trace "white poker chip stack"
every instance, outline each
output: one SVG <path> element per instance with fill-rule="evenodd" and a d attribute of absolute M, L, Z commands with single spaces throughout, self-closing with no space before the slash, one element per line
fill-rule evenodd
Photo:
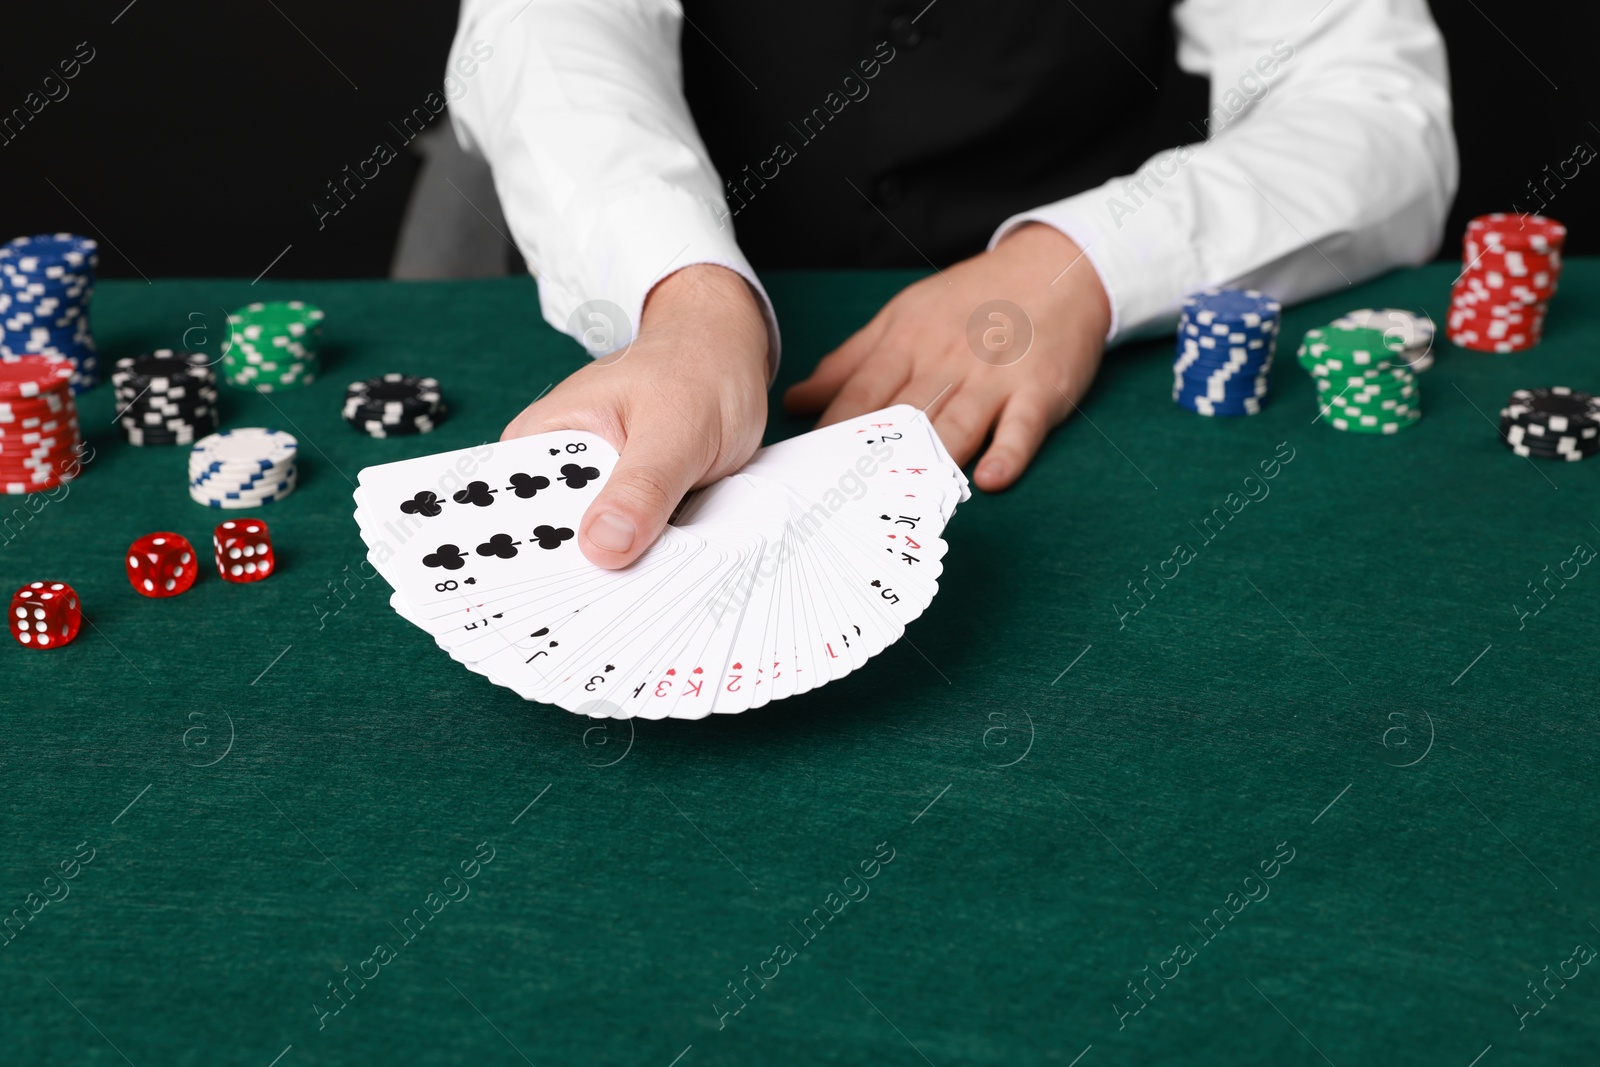
<path fill-rule="evenodd" d="M 297 441 L 292 435 L 277 430 L 262 428 L 241 428 L 210 435 L 197 442 L 191 451 L 189 463 L 189 490 L 192 500 L 209 507 L 224 509 L 253 508 L 282 499 L 293 491 L 297 482 Z"/>

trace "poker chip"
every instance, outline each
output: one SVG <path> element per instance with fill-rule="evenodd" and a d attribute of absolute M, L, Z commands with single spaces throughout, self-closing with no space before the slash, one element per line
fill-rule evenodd
<path fill-rule="evenodd" d="M 19 356 L 0 355 L 0 483 L 8 495 L 49 490 L 74 478 L 81 468 L 81 444 L 73 391 L 74 370 L 70 361 L 61 355 L 28 354 Z"/>
<path fill-rule="evenodd" d="M 292 493 L 296 484 L 296 479 L 292 477 L 285 480 L 263 485 L 257 488 L 225 492 L 204 490 L 191 486 L 190 497 L 197 502 L 213 508 L 230 509 L 251 508 L 280 500 Z"/>
<path fill-rule="evenodd" d="M 262 392 L 270 392 L 302 386 L 315 381 L 320 369 L 319 349 L 323 311 L 301 301 L 251 303 L 230 315 L 230 342 L 223 359 L 224 374 L 229 384 Z"/>
<path fill-rule="evenodd" d="M 210 361 L 204 354 L 158 350 L 147 354 L 118 360 L 111 376 L 117 404 L 117 425 L 130 444 L 141 446 L 190 444 L 216 430 L 219 420 L 217 406 L 219 398 Z"/>
<path fill-rule="evenodd" d="M 62 357 L 45 354 L 0 355 L 0 402 L 13 406 L 22 401 L 38 400 L 45 405 L 56 405 L 61 399 L 59 388 L 63 383 L 70 384 L 72 373 L 71 362 Z M 50 410 L 60 410 L 60 406 L 52 406 Z"/>
<path fill-rule="evenodd" d="M 1500 439 L 1517 455 L 1567 461 L 1577 461 L 1600 453 L 1600 400 L 1588 393 L 1577 392 L 1565 386 L 1533 389 L 1520 389 L 1512 393 L 1507 404 L 1500 412 Z"/>
<path fill-rule="evenodd" d="M 1402 346 L 1399 354 L 1403 356 L 1403 364 L 1416 373 L 1430 369 L 1434 362 L 1433 347 L 1436 331 L 1435 323 L 1425 313 L 1393 308 L 1374 309 L 1368 308 L 1350 312 L 1332 321 L 1329 325 L 1346 329 L 1372 328 L 1380 331 L 1391 341 L 1398 338 Z M 1384 356 L 1388 366 L 1403 365 L 1395 362 L 1392 356 Z"/>
<path fill-rule="evenodd" d="M 437 420 L 424 417 L 419 417 L 411 422 L 401 425 L 392 425 L 374 420 L 362 422 L 351 421 L 351 425 L 374 438 L 382 438 L 413 435 L 430 432 L 437 426 Z M 445 409 L 441 409 L 439 415 L 444 416 Z"/>
<path fill-rule="evenodd" d="M 1547 305 L 1558 287 L 1566 229 L 1561 223 L 1538 215 L 1499 213 L 1477 217 L 1469 222 L 1463 240 L 1463 270 L 1453 287 L 1446 332 L 1454 344 L 1477 351 L 1505 353 L 1525 351 L 1541 342 Z"/>
<path fill-rule="evenodd" d="M 1399 313 L 1412 320 L 1401 329 L 1379 328 L 1389 310 L 1364 309 L 1326 326 L 1307 331 L 1296 357 L 1316 383 L 1319 416 L 1333 428 L 1350 433 L 1393 434 L 1416 424 L 1421 419 L 1420 392 L 1417 384 L 1416 339 L 1422 328 L 1410 313 Z"/>
<path fill-rule="evenodd" d="M 1178 324 L 1172 400 L 1180 406 L 1206 416 L 1256 415 L 1269 397 L 1271 369 L 1280 322 L 1281 308 L 1277 301 L 1255 290 L 1210 289 L 1187 298 Z"/>
<path fill-rule="evenodd" d="M 0 248 L 0 355 L 18 356 L 28 354 L 58 356 L 72 365 L 71 390 L 76 394 L 94 386 L 99 380 L 99 361 L 89 323 L 88 311 L 98 259 L 96 242 L 84 237 L 64 233 L 17 238 Z"/>
<path fill-rule="evenodd" d="M 189 493 L 196 502 L 214 508 L 245 508 L 280 500 L 293 491 L 297 483 L 297 440 L 283 431 L 261 428 L 242 428 L 211 434 L 194 443 L 189 459 Z"/>
<path fill-rule="evenodd" d="M 191 445 L 197 440 L 193 431 L 183 431 L 171 432 L 160 429 L 124 426 L 120 428 L 124 437 L 130 444 L 141 447 L 149 447 L 169 445 Z"/>
<path fill-rule="evenodd" d="M 342 414 L 346 422 L 354 428 L 377 438 L 432 432 L 446 413 L 437 379 L 392 373 L 352 383 L 347 387 Z"/>
<path fill-rule="evenodd" d="M 202 354 L 161 349 L 144 355 L 119 359 L 111 379 L 119 392 L 129 391 L 181 398 L 198 389 L 214 386 L 215 380 L 208 358 Z"/>

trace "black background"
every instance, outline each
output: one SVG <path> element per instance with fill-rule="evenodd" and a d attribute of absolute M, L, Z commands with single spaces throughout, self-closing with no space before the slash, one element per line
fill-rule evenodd
<path fill-rule="evenodd" d="M 97 0 L 7 16 L 0 46 L 0 114 L 8 113 L 85 40 L 96 55 L 69 84 L 71 95 L 44 108 L 11 144 L 0 145 L 0 235 L 71 230 L 101 239 L 103 277 L 257 276 L 289 245 L 273 277 L 384 276 L 419 161 L 405 151 L 320 231 L 311 204 L 343 169 L 370 155 L 377 141 L 399 142 L 391 127 L 440 87 L 455 20 L 455 3 L 281 0 L 133 0 Z M 1464 220 L 1482 212 L 1534 205 L 1525 187 L 1570 158 L 1580 141 L 1600 149 L 1600 114 L 1582 6 L 1473 0 L 1432 5 L 1449 43 L 1463 179 L 1441 256 L 1452 259 Z M 1569 225 L 1571 253 L 1600 253 L 1599 160 L 1583 168 L 1549 203 L 1548 213 Z"/>

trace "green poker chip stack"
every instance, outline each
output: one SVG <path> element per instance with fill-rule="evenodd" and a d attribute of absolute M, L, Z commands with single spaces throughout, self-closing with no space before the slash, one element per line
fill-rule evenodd
<path fill-rule="evenodd" d="M 266 392 L 278 391 L 309 384 L 315 380 L 320 369 L 319 348 L 323 310 L 300 301 L 253 303 L 229 315 L 232 339 L 222 365 L 229 385 Z"/>
<path fill-rule="evenodd" d="M 1326 326 L 1308 331 L 1296 355 L 1317 385 L 1319 411 L 1328 424 L 1341 431 L 1391 435 L 1416 424 L 1421 419 L 1420 392 L 1403 340 L 1375 328 Z"/>

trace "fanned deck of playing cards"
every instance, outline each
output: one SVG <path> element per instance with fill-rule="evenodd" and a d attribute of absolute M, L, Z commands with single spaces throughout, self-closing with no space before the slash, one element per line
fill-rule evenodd
<path fill-rule="evenodd" d="M 741 471 L 689 495 L 660 539 L 630 567 L 612 572 L 589 563 L 577 546 L 576 529 L 618 460 L 616 452 L 597 435 L 576 431 L 550 433 L 366 468 L 360 472 L 355 515 L 372 564 L 394 589 L 390 605 L 463 665 L 524 697 L 595 717 L 693 718 L 744 711 L 818 687 L 861 667 L 899 637 L 932 602 L 946 549 L 941 535 L 957 504 L 971 497 L 966 480 L 921 412 L 903 404 L 763 448 Z"/>

